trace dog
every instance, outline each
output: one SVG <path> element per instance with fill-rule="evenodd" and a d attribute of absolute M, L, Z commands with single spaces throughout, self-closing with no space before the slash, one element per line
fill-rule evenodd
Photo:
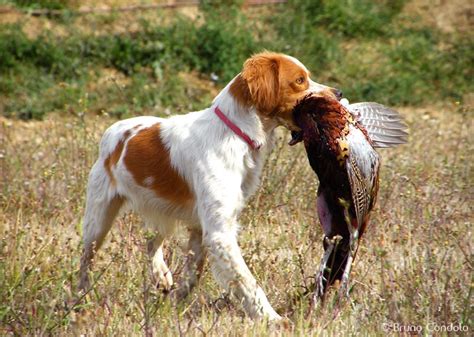
<path fill-rule="evenodd" d="M 281 318 L 271 306 L 265 294 L 246 265 L 237 242 L 238 218 L 247 200 L 257 189 L 265 158 L 271 149 L 275 127 L 283 126 L 291 130 L 299 130 L 292 119 L 292 111 L 298 101 L 310 94 L 327 95 L 341 99 L 342 95 L 338 90 L 312 81 L 306 67 L 295 58 L 287 55 L 266 51 L 254 55 L 244 62 L 242 71 L 218 94 L 209 108 L 164 119 L 150 116 L 131 118 L 117 122 L 107 129 L 100 143 L 99 157 L 93 166 L 88 179 L 87 198 L 83 223 L 83 254 L 81 260 L 79 288 L 84 291 L 89 289 L 88 271 L 95 252 L 101 245 L 119 211 L 125 204 L 142 216 L 146 225 L 157 234 L 148 243 L 148 250 L 152 260 L 153 273 L 164 288 L 171 289 L 173 282 L 171 273 L 163 258 L 163 241 L 170 236 L 178 223 L 184 223 L 190 231 L 189 246 L 190 253 L 185 265 L 183 279 L 172 293 L 179 300 L 185 298 L 198 282 L 206 255 L 216 281 L 239 300 L 249 317 L 276 320 Z"/>

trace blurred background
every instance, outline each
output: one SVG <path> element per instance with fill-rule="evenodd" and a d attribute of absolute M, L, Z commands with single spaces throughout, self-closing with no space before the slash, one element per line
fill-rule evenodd
<path fill-rule="evenodd" d="M 266 49 L 290 54 L 300 59 L 312 72 L 316 81 L 340 88 L 351 101 L 376 101 L 394 106 L 419 105 L 440 101 L 464 102 L 473 100 L 473 45 L 474 8 L 470 1 L 460 0 L 356 0 L 255 0 L 191 1 L 125 0 L 85 1 L 73 0 L 0 0 L 0 115 L 25 119 L 40 119 L 50 112 L 65 114 L 91 113 L 112 115 L 120 118 L 140 114 L 166 115 L 205 107 L 222 86 L 240 71 L 243 61 L 253 53 Z"/>

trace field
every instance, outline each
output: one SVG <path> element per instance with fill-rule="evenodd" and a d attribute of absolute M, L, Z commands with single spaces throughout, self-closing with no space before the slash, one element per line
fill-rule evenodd
<path fill-rule="evenodd" d="M 322 235 L 315 209 L 317 179 L 309 166 L 302 146 L 288 147 L 289 134 L 281 129 L 277 145 L 266 163 L 262 183 L 240 218 L 242 229 L 239 239 L 244 258 L 278 312 L 288 319 L 282 324 L 249 321 L 238 304 L 223 294 L 206 266 L 202 282 L 186 302 L 177 305 L 153 285 L 146 247 L 147 234 L 141 227 L 141 219 L 133 214 L 120 215 L 94 263 L 93 290 L 84 297 L 77 294 L 77 275 L 81 250 L 80 236 L 87 175 L 97 155 L 97 144 L 103 131 L 118 118 L 135 115 L 180 113 L 205 106 L 260 40 L 283 52 L 287 32 L 273 32 L 275 36 L 266 40 L 258 34 L 270 27 L 266 20 L 252 41 L 233 36 L 244 47 L 208 64 L 190 58 L 203 50 L 170 50 L 166 40 L 162 47 L 146 45 L 150 53 L 165 48 L 164 58 L 151 66 L 141 43 L 165 30 L 175 38 L 182 37 L 172 24 L 162 27 L 151 21 L 149 31 L 136 27 L 133 40 L 122 34 L 117 13 L 86 18 L 29 18 L 25 25 L 50 24 L 51 36 L 37 37 L 26 27 L 0 25 L 0 134 L 0 335 L 92 335 L 203 336 L 282 335 L 309 336 L 381 335 L 414 332 L 427 335 L 473 335 L 473 240 L 472 236 L 473 172 L 471 161 L 474 154 L 472 87 L 472 40 L 442 27 L 427 25 L 393 33 L 405 40 L 398 47 L 391 32 L 379 31 L 380 21 L 360 30 L 361 25 L 347 26 L 334 20 L 334 37 L 324 30 L 317 33 L 334 39 L 322 40 L 326 59 L 314 60 L 302 47 L 294 46 L 296 54 L 314 70 L 324 68 L 317 80 L 339 86 L 354 100 L 372 99 L 394 106 L 406 117 L 410 130 L 409 144 L 394 149 L 380 150 L 383 160 L 380 194 L 370 228 L 362 241 L 353 270 L 351 300 L 337 304 L 335 290 L 326 303 L 306 318 L 309 299 L 307 293 L 322 254 Z M 175 280 L 179 280 L 186 255 L 186 229 L 182 227 L 164 249 Z M 71 33 L 64 30 L 69 20 L 82 27 L 85 19 L 94 21 L 104 32 L 98 37 L 125 47 L 98 52 L 101 45 L 91 32 Z M 401 3 L 397 13 L 385 12 L 392 28 L 402 21 L 407 9 Z M 254 20 L 256 15 L 269 15 L 267 7 L 249 10 L 245 20 Z M 74 47 L 87 45 L 93 52 L 74 59 Z M 214 27 L 205 26 L 195 34 L 214 35 Z M 335 5 L 326 9 L 326 21 L 338 9 Z M 22 8 L 30 1 L 6 1 Z M 414 11 L 422 0 L 404 4 Z M 290 20 L 308 20 L 307 16 L 291 16 Z M 176 57 L 187 64 L 177 66 Z M 46 40 L 48 48 L 39 48 Z M 220 77 L 216 82 L 209 74 Z"/>

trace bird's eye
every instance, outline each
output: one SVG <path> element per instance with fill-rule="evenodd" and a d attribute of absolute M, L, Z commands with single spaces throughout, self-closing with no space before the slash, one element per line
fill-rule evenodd
<path fill-rule="evenodd" d="M 296 82 L 298 84 L 303 84 L 305 80 L 305 78 L 303 77 L 301 77 L 297 79 Z"/>

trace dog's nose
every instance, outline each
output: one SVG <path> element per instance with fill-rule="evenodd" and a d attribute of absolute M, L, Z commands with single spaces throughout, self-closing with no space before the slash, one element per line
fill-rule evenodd
<path fill-rule="evenodd" d="M 343 98 L 343 94 L 341 90 L 337 89 L 333 89 L 333 92 L 337 99 L 340 100 Z"/>

